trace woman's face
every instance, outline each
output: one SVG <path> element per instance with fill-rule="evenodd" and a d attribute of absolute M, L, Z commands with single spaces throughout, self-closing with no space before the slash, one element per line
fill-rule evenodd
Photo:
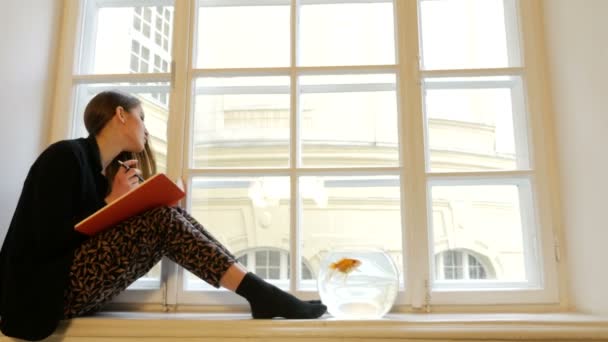
<path fill-rule="evenodd" d="M 140 105 L 133 108 L 127 112 L 125 112 L 127 128 L 127 146 L 126 150 L 133 152 L 140 152 L 144 150 L 145 143 L 148 138 L 148 132 L 145 127 L 144 120 L 144 114 L 143 110 Z"/>

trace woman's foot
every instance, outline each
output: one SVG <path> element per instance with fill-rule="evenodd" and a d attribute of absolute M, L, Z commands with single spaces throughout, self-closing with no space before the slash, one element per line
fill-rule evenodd
<path fill-rule="evenodd" d="M 327 308 L 319 301 L 303 301 L 290 294 L 263 280 L 253 273 L 250 272 L 245 275 L 235 292 L 247 299 L 250 304 L 253 318 L 267 318 L 282 317 L 290 319 L 311 319 L 320 317 L 326 312 Z"/>

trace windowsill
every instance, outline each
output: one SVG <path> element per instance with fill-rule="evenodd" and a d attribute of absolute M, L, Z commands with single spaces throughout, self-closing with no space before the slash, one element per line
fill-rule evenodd
<path fill-rule="evenodd" d="M 87 338 L 108 338 L 127 341 L 144 337 L 153 337 L 155 341 L 182 339 L 209 339 L 214 340 L 227 339 L 232 341 L 255 337 L 266 340 L 288 340 L 296 337 L 298 341 L 315 340 L 354 340 L 362 341 L 369 339 L 379 340 L 402 339 L 434 340 L 441 339 L 475 340 L 480 339 L 498 339 L 502 341 L 517 340 L 545 340 L 550 341 L 569 340 L 589 340 L 608 339 L 608 317 L 603 317 L 573 313 L 507 314 L 445 314 L 441 313 L 421 314 L 398 313 L 388 315 L 382 320 L 357 321 L 337 320 L 327 315 L 318 320 L 253 320 L 249 314 L 229 313 L 225 314 L 211 313 L 161 313 L 139 312 L 104 312 L 93 316 L 74 319 L 62 323 L 54 336 L 67 341 Z M 10 341 L 5 337 L 0 337 L 0 341 Z"/>

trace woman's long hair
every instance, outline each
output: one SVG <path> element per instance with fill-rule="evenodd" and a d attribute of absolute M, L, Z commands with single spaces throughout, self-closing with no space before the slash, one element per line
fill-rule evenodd
<path fill-rule="evenodd" d="M 117 91 L 113 90 L 102 92 L 93 97 L 87 105 L 84 114 L 84 123 L 89 135 L 96 136 L 111 119 L 115 113 L 116 108 L 120 106 L 129 111 L 141 105 L 141 101 L 137 98 L 131 95 Z M 146 139 L 144 150 L 138 153 L 123 151 L 106 167 L 105 174 L 109 184 L 108 191 L 111 191 L 111 185 L 120 166 L 117 160 L 124 161 L 134 158 L 138 160 L 137 168 L 141 169 L 143 178 L 146 179 L 157 172 L 156 163 L 153 151 L 149 143 L 149 139 Z"/>

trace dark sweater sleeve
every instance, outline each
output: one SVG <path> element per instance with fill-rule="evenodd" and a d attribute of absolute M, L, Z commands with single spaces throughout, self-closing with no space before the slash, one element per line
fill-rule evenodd
<path fill-rule="evenodd" d="M 79 161 L 70 145 L 65 143 L 52 146 L 40 156 L 32 176 L 30 187 L 32 194 L 31 201 L 28 206 L 31 214 L 30 228 L 34 245 L 43 256 L 48 257 L 65 256 L 66 253 L 71 253 L 80 236 L 73 229 L 77 219 L 75 216 L 77 211 L 76 207 L 81 193 L 81 167 Z"/>

